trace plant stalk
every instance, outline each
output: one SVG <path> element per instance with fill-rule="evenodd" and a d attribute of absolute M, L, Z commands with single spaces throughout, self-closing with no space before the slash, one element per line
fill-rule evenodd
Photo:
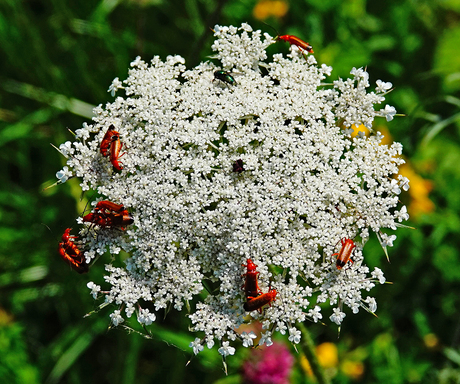
<path fill-rule="evenodd" d="M 319 384 L 330 384 L 330 380 L 326 377 L 324 369 L 321 366 L 318 361 L 315 349 L 315 346 L 310 333 L 303 323 L 298 323 L 297 325 L 302 334 L 302 337 L 300 345 L 309 363 L 313 373 L 317 380 Z"/>

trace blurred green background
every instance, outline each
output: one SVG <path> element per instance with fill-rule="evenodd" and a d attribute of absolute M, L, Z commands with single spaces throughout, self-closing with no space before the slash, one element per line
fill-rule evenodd
<path fill-rule="evenodd" d="M 348 75 L 352 67 L 367 67 L 373 84 L 378 79 L 392 82 L 395 89 L 386 101 L 405 115 L 388 124 L 381 118 L 376 120 L 377 128 L 403 144 L 407 163 L 401 172 L 411 179 L 411 189 L 400 198 L 408 207 L 415 230 L 399 229 L 394 247 L 389 249 L 391 265 L 387 261 L 374 235 L 363 251 L 369 265 L 381 267 L 392 285 L 377 286 L 371 293 L 378 301 L 378 319 L 363 311 L 354 316 L 349 309 L 338 339 L 336 326 L 306 323 L 318 347 L 318 356 L 334 383 L 460 383 L 460 217 L 460 53 L 460 0 L 381 1 L 347 0 L 268 1 L 158 0 L 1 0 L 0 5 L 0 233 L 0 383 L 9 383 L 242 383 L 241 365 L 251 351 L 241 347 L 228 361 L 229 376 L 225 376 L 217 349 L 204 351 L 185 366 L 191 356 L 188 344 L 193 340 L 184 313 L 158 314 L 158 321 L 150 328 L 151 340 L 122 328 L 109 330 L 108 310 L 83 319 L 96 306 L 86 287 L 88 280 L 103 284 L 103 259 L 86 275 L 78 275 L 60 260 L 56 247 L 65 228 L 72 226 L 85 205 L 76 179 L 44 192 L 65 160 L 52 146 L 73 138 L 66 128 L 74 130 L 90 119 L 92 106 L 114 100 L 107 91 L 114 77 L 125 79 L 129 63 L 139 54 L 147 61 L 154 55 L 181 54 L 190 68 L 206 58 L 212 41 L 210 28 L 216 24 L 238 26 L 244 21 L 273 35 L 266 22 L 284 34 L 292 34 L 312 43 L 318 62 L 334 66 L 332 79 Z M 294 383 L 313 383 L 304 360 L 289 346 L 296 360 L 290 379 Z M 280 43 L 270 51 L 288 52 L 288 44 Z"/>

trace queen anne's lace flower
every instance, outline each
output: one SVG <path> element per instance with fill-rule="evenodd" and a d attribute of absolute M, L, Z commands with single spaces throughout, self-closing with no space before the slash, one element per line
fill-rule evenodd
<path fill-rule="evenodd" d="M 387 104 L 385 107 L 385 109 L 381 109 L 378 113 L 378 115 L 385 117 L 387 121 L 389 121 L 393 120 L 395 113 L 396 115 L 396 110 L 394 107 Z"/>
<path fill-rule="evenodd" d="M 202 351 L 204 348 L 200 339 L 198 338 L 197 338 L 192 342 L 190 343 L 189 347 L 193 348 L 193 351 L 195 355 Z"/>
<path fill-rule="evenodd" d="M 118 77 L 114 79 L 111 85 L 108 90 L 108 92 L 110 92 L 112 96 L 116 96 L 115 95 L 119 88 L 120 89 L 124 89 L 123 84 L 119 79 Z"/>
<path fill-rule="evenodd" d="M 388 91 L 392 88 L 392 83 L 390 82 L 384 82 L 380 80 L 377 80 L 376 83 L 377 84 L 376 91 L 380 93 L 384 93 Z"/>
<path fill-rule="evenodd" d="M 273 345 L 273 341 L 271 339 L 271 333 L 268 331 L 261 335 L 261 339 L 259 341 L 259 346 L 265 345 L 268 347 L 272 345 Z"/>
<path fill-rule="evenodd" d="M 301 338 L 301 334 L 300 330 L 299 330 L 294 327 L 293 327 L 289 329 L 289 335 L 288 340 L 295 344 L 297 344 L 299 343 Z"/>
<path fill-rule="evenodd" d="M 60 183 L 65 183 L 72 175 L 72 173 L 67 166 L 64 166 L 62 170 L 57 172 L 56 174 L 56 178 L 58 179 Z"/>
<path fill-rule="evenodd" d="M 110 316 L 112 322 L 114 326 L 117 326 L 123 322 L 124 322 L 124 318 L 120 315 L 120 311 L 119 310 L 115 310 Z"/>
<path fill-rule="evenodd" d="M 101 290 L 101 288 L 100 286 L 93 283 L 94 282 L 89 282 L 87 285 L 88 288 L 91 289 L 91 293 L 94 299 L 96 299 L 98 295 Z"/>
<path fill-rule="evenodd" d="M 330 320 L 335 323 L 339 325 L 340 325 L 346 315 L 344 314 L 346 313 L 341 312 L 339 308 L 334 308 L 333 313 L 334 314 L 330 316 Z"/>
<path fill-rule="evenodd" d="M 317 65 L 314 56 L 305 57 L 294 46 L 287 58 L 277 53 L 268 64 L 265 49 L 276 41 L 244 23 L 241 28 L 215 27 L 216 40 L 213 46 L 218 64 L 207 62 L 187 71 L 182 57 L 169 55 L 164 62 L 155 56 L 149 64 L 137 57 L 123 84 L 116 78 L 109 91 L 124 89 L 126 96 L 95 110 L 94 123 L 77 130 L 77 141 L 60 147 L 74 176 L 80 177 L 82 190 L 95 189 L 104 199 L 125 205 L 135 220 L 125 231 L 88 225 L 80 234 L 87 262 L 108 250 L 115 255 L 122 249 L 129 254 L 125 268 L 106 265 L 108 291 L 100 291 L 100 286 L 88 285 L 94 296 L 104 293 L 106 302 L 118 305 L 111 318 L 115 326 L 138 310 L 138 322 L 145 324 L 155 321 L 155 315 L 141 306 L 157 311 L 171 306 L 180 311 L 186 303 L 193 330 L 204 336 L 190 344 L 195 353 L 201 352 L 205 343 L 211 348 L 217 338 L 220 353 L 225 356 L 235 353 L 229 342 L 238 339 L 235 329 L 249 320 L 244 310 L 243 265 L 249 257 L 257 266 L 259 286 L 262 292 L 277 289 L 276 299 L 260 313 L 253 311 L 250 315 L 262 322 L 265 331 L 259 343 L 270 345 L 273 331 L 289 332 L 291 341 L 298 343 L 301 337 L 294 324 L 308 318 L 316 322 L 323 317 L 318 303 L 329 301 L 334 308 L 330 321 L 340 324 L 345 316 L 344 305 L 356 312 L 361 308 L 376 310 L 375 299 L 361 295 L 385 280 L 380 270 L 370 271 L 364 262 L 363 247 L 371 230 L 379 233 L 388 247 L 395 237 L 381 233 L 382 228 L 394 229 L 400 221 L 408 218 L 406 208 L 398 209 L 398 195 L 408 184 L 405 178 L 395 178 L 402 163 L 400 144 L 381 145 L 382 134 L 351 136 L 354 126 L 365 125 L 370 128 L 375 116 L 393 117 L 393 106 L 375 113 L 374 105 L 382 102 L 391 84 L 379 82 L 376 92 L 369 92 L 369 74 L 361 68 L 352 70 L 353 79 L 338 79 L 331 85 L 322 85 L 333 68 Z M 123 166 L 122 172 L 115 172 L 108 158 L 100 153 L 99 146 L 110 125 L 114 126 L 123 145 L 120 161 Z M 352 255 L 353 263 L 338 271 L 331 255 L 338 252 L 342 238 L 353 239 L 356 245 Z M 216 70 L 234 71 L 235 84 L 213 81 Z M 253 335 L 243 336 L 244 346 L 252 346 Z M 71 177 L 65 167 L 61 176 Z"/>
<path fill-rule="evenodd" d="M 229 355 L 233 355 L 235 352 L 235 348 L 230 346 L 228 341 L 224 341 L 222 344 L 222 347 L 218 349 L 218 352 L 224 357 L 225 357 Z"/>
<path fill-rule="evenodd" d="M 255 333 L 253 332 L 248 332 L 250 333 L 243 332 L 241 335 L 242 340 L 243 342 L 243 346 L 248 347 L 253 346 L 253 339 L 255 339 L 257 337 Z"/>
<path fill-rule="evenodd" d="M 156 318 L 155 314 L 151 313 L 150 313 L 148 309 L 140 309 L 138 316 L 138 322 L 142 324 L 149 325 L 153 323 L 154 322 Z"/>

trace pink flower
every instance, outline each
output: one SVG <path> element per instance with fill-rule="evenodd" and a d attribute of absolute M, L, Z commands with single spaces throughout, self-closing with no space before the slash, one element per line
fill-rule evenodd
<path fill-rule="evenodd" d="M 294 359 L 287 347 L 283 344 L 275 341 L 272 346 L 254 350 L 253 351 L 252 356 L 242 365 L 244 382 L 248 384 L 289 384 L 289 377 L 294 361 Z"/>

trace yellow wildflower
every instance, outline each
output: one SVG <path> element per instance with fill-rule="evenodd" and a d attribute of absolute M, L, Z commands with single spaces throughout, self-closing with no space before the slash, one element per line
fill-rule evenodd
<path fill-rule="evenodd" d="M 272 16 L 276 18 L 280 18 L 286 15 L 289 8 L 288 2 L 280 0 L 260 0 L 255 6 L 253 10 L 253 15 L 256 19 L 260 20 L 264 20 Z"/>

